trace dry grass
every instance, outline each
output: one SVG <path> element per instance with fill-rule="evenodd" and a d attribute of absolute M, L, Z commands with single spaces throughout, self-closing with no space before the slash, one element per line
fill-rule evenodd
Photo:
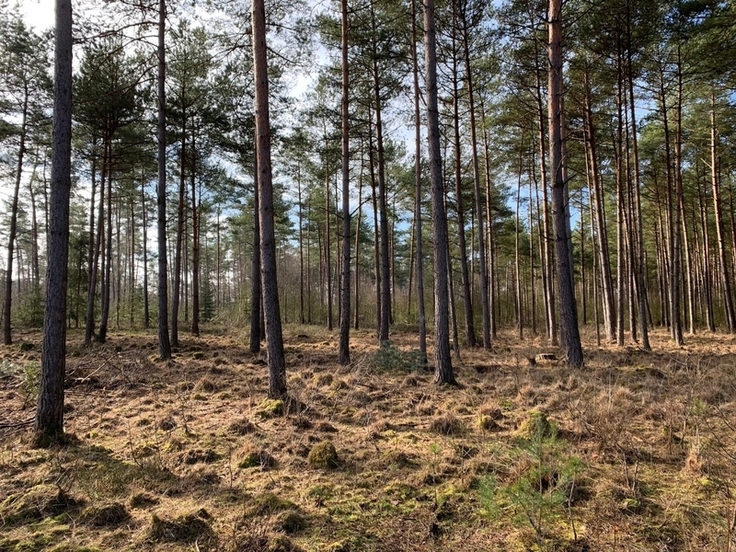
<path fill-rule="evenodd" d="M 31 449 L 32 402 L 28 398 L 26 367 L 39 362 L 39 348 L 0 347 L 0 552 L 30 550 L 68 551 L 139 550 L 305 551 L 534 550 L 722 550 L 735 549 L 736 461 L 736 337 L 706 334 L 691 337 L 686 347 L 674 349 L 664 333 L 653 332 L 654 353 L 645 354 L 632 347 L 587 347 L 585 369 L 575 372 L 556 362 L 527 362 L 539 353 L 552 351 L 539 339 L 519 342 L 509 333 L 498 338 L 495 354 L 463 349 L 463 363 L 456 366 L 459 388 L 434 386 L 431 374 L 417 369 L 410 362 L 416 339 L 412 334 L 393 335 L 393 350 L 379 351 L 372 333 L 353 334 L 353 366 L 337 365 L 337 337 L 315 327 L 288 327 L 286 338 L 290 401 L 266 401 L 267 369 L 260 356 L 248 353 L 242 338 L 219 334 L 186 339 L 171 363 L 157 362 L 154 335 L 112 333 L 108 346 L 84 350 L 79 334 L 70 334 L 67 389 L 67 432 L 77 437 L 64 447 L 49 450 Z M 21 341 L 38 344 L 41 336 L 27 333 Z M 321 448 L 328 453 L 320 464 L 315 458 Z"/>

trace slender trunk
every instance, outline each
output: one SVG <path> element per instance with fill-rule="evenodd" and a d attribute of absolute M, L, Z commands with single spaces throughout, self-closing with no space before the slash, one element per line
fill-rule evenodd
<path fill-rule="evenodd" d="M 475 109 L 475 94 L 470 56 L 469 41 L 469 30 L 467 26 L 467 18 L 463 16 L 463 40 L 470 122 L 471 152 L 472 157 L 476 219 L 477 223 L 478 255 L 480 274 L 480 288 L 482 311 L 482 330 L 483 346 L 486 351 L 491 350 L 490 313 L 490 304 L 488 290 L 488 273 L 486 261 L 485 230 L 485 223 L 483 213 L 483 201 L 480 184 L 480 174 L 478 150 L 477 127 Z"/>
<path fill-rule="evenodd" d="M 171 325 L 171 343 L 174 348 L 179 346 L 178 332 L 180 303 L 181 297 L 182 265 L 182 253 L 184 238 L 184 218 L 185 198 L 186 176 L 185 166 L 186 144 L 186 110 L 182 110 L 182 119 L 183 123 L 179 162 L 179 189 L 178 198 L 176 242 L 174 262 Z"/>
<path fill-rule="evenodd" d="M 465 231 L 465 213 L 463 197 L 460 128 L 459 101 L 460 97 L 459 82 L 459 67 L 456 42 L 453 35 L 452 79 L 454 88 L 453 115 L 454 143 L 454 165 L 455 201 L 457 217 L 458 244 L 461 275 L 461 283 L 465 320 L 466 344 L 470 347 L 476 347 L 476 341 L 471 293 L 470 279 Z M 456 10 L 453 10 L 453 19 L 456 20 Z M 455 20 L 453 27 L 458 27 Z"/>
<path fill-rule="evenodd" d="M 354 315 L 354 329 L 358 330 L 359 329 L 360 281 L 360 266 L 359 262 L 360 256 L 360 232 L 362 220 L 362 200 L 363 178 L 363 169 L 361 166 L 361 171 L 359 179 L 358 196 L 358 208 L 356 225 L 355 244 L 355 275 L 354 286 L 355 292 Z"/>
<path fill-rule="evenodd" d="M 350 283 L 350 233 L 351 227 L 350 204 L 350 168 L 349 133 L 350 129 L 349 118 L 349 91 L 348 38 L 349 29 L 347 0 L 341 0 L 341 18 L 342 28 L 341 45 L 342 67 L 342 205 L 342 267 L 341 290 L 339 363 L 347 366 L 350 362 L 349 335 L 350 331 L 350 302 L 351 296 Z"/>
<path fill-rule="evenodd" d="M 427 125 L 428 129 L 430 177 L 432 185 L 431 193 L 433 212 L 434 260 L 435 332 L 435 382 L 442 384 L 455 384 L 455 379 L 453 373 L 450 353 L 448 309 L 449 305 L 448 286 L 448 266 L 447 245 L 448 241 L 447 218 L 444 203 L 444 190 L 442 174 L 442 160 L 441 156 L 437 80 L 437 68 L 434 13 L 434 0 L 426 0 L 424 6 L 424 36 L 425 42 Z"/>
<path fill-rule="evenodd" d="M 91 204 L 90 223 L 90 261 L 87 304 L 85 327 L 85 338 L 84 342 L 86 347 L 90 347 L 94 336 L 94 310 L 100 254 L 104 238 L 104 210 L 105 190 L 108 158 L 107 153 L 108 141 L 103 137 L 103 144 L 101 176 L 99 185 L 100 193 L 96 239 L 93 238 L 94 203 Z M 93 190 L 96 171 L 93 162 Z M 92 199 L 94 201 L 94 192 Z"/>
<path fill-rule="evenodd" d="M 66 323 L 68 268 L 69 220 L 71 185 L 72 52 L 72 9 L 70 0 L 56 0 L 54 108 L 52 143 L 53 159 L 51 180 L 50 217 L 48 231 L 50 253 L 46 281 L 46 297 L 40 383 L 35 421 L 36 438 L 37 444 L 48 445 L 63 438 L 64 388 L 66 348 Z"/>
<path fill-rule="evenodd" d="M 147 329 L 150 327 L 150 314 L 149 303 L 148 280 L 148 271 L 147 228 L 148 226 L 146 200 L 144 184 L 143 178 L 141 181 L 141 199 L 142 221 L 142 239 L 143 261 L 143 292 L 144 314 L 144 328 Z"/>
<path fill-rule="evenodd" d="M 413 89 L 415 130 L 415 186 L 414 209 L 414 239 L 416 258 L 416 280 L 419 334 L 419 363 L 422 367 L 427 365 L 427 343 L 426 310 L 424 294 L 424 272 L 423 268 L 424 255 L 423 251 L 422 212 L 421 147 L 421 123 L 420 100 L 419 73 L 417 49 L 418 44 L 417 0 L 412 0 L 411 4 L 412 16 L 412 44 L 411 48 L 412 58 Z"/>
<path fill-rule="evenodd" d="M 540 226 L 540 248 L 542 256 L 544 292 L 546 319 L 547 337 L 551 344 L 556 345 L 558 342 L 553 273 L 553 253 L 551 249 L 552 237 L 552 232 L 549 226 L 549 214 L 547 152 L 545 130 L 545 115 L 543 103 L 541 70 L 537 65 L 536 70 L 536 84 L 535 97 L 537 104 L 537 110 L 539 137 L 540 172 L 542 195 L 542 218 Z M 538 53 L 535 57 L 539 57 Z"/>
<path fill-rule="evenodd" d="M 304 309 L 305 293 L 304 254 L 303 228 L 304 228 L 302 191 L 301 178 L 301 166 L 299 165 L 297 169 L 298 210 L 299 224 L 299 252 L 300 274 L 300 312 L 299 319 L 301 324 L 305 324 L 305 307 Z"/>
<path fill-rule="evenodd" d="M 327 330 L 333 331 L 333 306 L 332 283 L 331 240 L 330 205 L 330 189 L 329 176 L 327 176 L 325 182 L 325 228 L 324 251 L 324 276 L 326 280 L 327 296 Z"/>
<path fill-rule="evenodd" d="M 732 292 L 733 287 L 726 252 L 726 245 L 724 235 L 724 227 L 722 217 L 721 182 L 720 178 L 718 149 L 718 137 L 715 116 L 715 97 L 712 95 L 711 122 L 711 174 L 713 206 L 718 246 L 718 253 L 721 275 L 721 283 L 723 287 L 724 305 L 726 322 L 729 333 L 736 333 L 736 314 Z"/>
<path fill-rule="evenodd" d="M 99 331 L 97 341 L 104 344 L 106 340 L 109 319 L 111 298 L 112 256 L 112 178 L 113 174 L 112 167 L 112 139 L 108 147 L 107 186 L 107 199 L 106 228 L 105 250 L 104 261 L 103 280 L 101 283 L 101 315 Z"/>
<path fill-rule="evenodd" d="M 602 178 L 598 162 L 596 133 L 591 102 L 591 89 L 587 69 L 584 74 L 585 86 L 585 94 L 584 117 L 587 156 L 590 170 L 590 180 L 593 209 L 591 214 L 595 223 L 596 247 L 598 254 L 598 266 L 600 270 L 604 329 L 607 341 L 611 343 L 616 342 L 616 315 L 615 300 L 608 239 L 608 227 L 606 222 L 605 205 L 603 194 Z"/>
<path fill-rule="evenodd" d="M 549 75 L 548 89 L 550 161 L 553 178 L 552 196 L 555 238 L 560 317 L 562 333 L 562 342 L 566 353 L 568 366 L 575 368 L 581 367 L 583 363 L 583 353 L 580 340 L 577 318 L 577 310 L 573 286 L 568 235 L 570 235 L 568 212 L 566 206 L 566 193 L 567 183 L 564 177 L 564 165 L 566 161 L 562 154 L 562 113 L 561 100 L 563 92 L 562 79 L 563 64 L 561 43 L 562 39 L 562 23 L 561 0 L 549 0 Z"/>
<path fill-rule="evenodd" d="M 627 11 L 627 36 L 629 42 L 627 50 L 629 107 L 630 106 L 632 149 L 633 147 L 634 179 L 633 191 L 634 197 L 634 219 L 636 223 L 636 279 L 640 330 L 641 348 L 645 351 L 651 351 L 647 321 L 647 292 L 645 254 L 643 232 L 644 228 L 641 201 L 641 180 L 638 143 L 638 133 L 634 93 L 634 82 L 631 39 L 632 30 L 630 13 Z M 629 6 L 627 2 L 627 10 Z"/>
<path fill-rule="evenodd" d="M 21 126 L 20 133 L 20 140 L 16 170 L 14 189 L 12 200 L 11 216 L 9 233 L 8 238 L 8 253 L 5 277 L 5 293 L 3 309 L 3 335 L 4 345 L 12 345 L 11 317 L 12 297 L 12 283 L 14 252 L 14 247 L 16 238 L 20 184 L 22 176 L 23 161 L 26 149 L 26 142 L 29 92 L 27 83 L 23 101 Z"/>
<path fill-rule="evenodd" d="M 252 353 L 258 353 L 261 348 L 261 313 L 262 295 L 261 272 L 261 234 L 259 218 L 260 207 L 258 177 L 259 173 L 258 168 L 258 158 L 256 154 L 254 158 L 254 187 L 253 208 L 254 212 L 253 229 L 253 251 L 251 269 L 251 282 L 252 288 L 250 310 L 250 334 L 249 351 Z"/>
<path fill-rule="evenodd" d="M 378 65 L 378 60 L 374 58 L 372 70 L 376 123 L 375 127 L 378 170 L 378 203 L 380 230 L 380 254 L 381 284 L 380 309 L 379 342 L 383 343 L 389 341 L 389 329 L 391 317 L 391 289 L 389 249 L 389 238 L 387 196 L 385 169 L 381 90 Z M 376 32 L 375 14 L 372 10 L 371 14 L 374 33 Z"/>
<path fill-rule="evenodd" d="M 682 100 L 683 93 L 682 70 L 680 54 L 680 47 L 678 43 L 677 56 L 677 95 L 675 109 L 675 130 L 674 153 L 673 181 L 674 187 L 674 201 L 671 207 L 671 218 L 675 219 L 670 223 L 673 231 L 671 255 L 672 267 L 670 277 L 671 296 L 670 300 L 671 306 L 670 310 L 672 335 L 676 345 L 681 346 L 684 342 L 682 332 L 681 301 L 681 286 L 682 224 L 682 211 L 680 207 L 683 191 L 682 170 Z"/>
<path fill-rule="evenodd" d="M 518 166 L 517 168 L 518 174 L 516 200 L 515 225 L 515 300 L 516 318 L 519 340 L 523 339 L 523 330 L 524 324 L 523 313 L 522 296 L 520 238 L 521 226 L 520 213 L 523 161 L 524 132 L 522 132 L 520 140 Z"/>
<path fill-rule="evenodd" d="M 165 0 L 159 0 L 158 45 L 158 63 L 157 84 L 158 106 L 157 136 L 158 146 L 157 158 L 158 168 L 157 205 L 158 255 L 158 321 L 159 355 L 164 360 L 171 358 L 171 346 L 169 334 L 168 315 L 168 302 L 166 216 L 166 124 L 165 69 L 165 23 L 166 17 Z"/>
<path fill-rule="evenodd" d="M 260 201 L 259 212 L 261 235 L 261 269 L 264 312 L 269 371 L 269 398 L 277 398 L 286 396 L 286 371 L 278 293 L 276 265 L 276 252 L 270 142 L 270 134 L 266 32 L 264 0 L 253 0 L 252 7 L 253 52 L 254 58 L 256 129 L 257 137 L 256 148 L 257 156 L 259 197 Z"/>
<path fill-rule="evenodd" d="M 198 208 L 196 197 L 196 161 L 195 134 L 194 131 L 192 135 L 191 156 L 191 170 L 190 179 L 191 183 L 192 233 L 192 316 L 191 331 L 194 336 L 199 336 L 200 332 L 199 324 L 200 320 L 200 224 Z"/>

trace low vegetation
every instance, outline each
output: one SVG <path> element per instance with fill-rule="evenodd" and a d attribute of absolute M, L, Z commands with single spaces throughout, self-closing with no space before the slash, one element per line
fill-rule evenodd
<path fill-rule="evenodd" d="M 171 363 L 158 362 L 154 335 L 113 333 L 107 345 L 84 349 L 81 334 L 70 333 L 66 411 L 68 444 L 51 450 L 32 449 L 33 380 L 40 358 L 40 334 L 22 334 L 21 343 L 0 349 L 0 552 L 45 551 L 313 551 L 317 552 L 463 550 L 473 551 L 732 550 L 736 545 L 736 337 L 711 334 L 692 336 L 685 347 L 673 348 L 666 334 L 653 333 L 654 352 L 646 354 L 633 347 L 594 347 L 588 338 L 585 369 L 571 370 L 556 360 L 528 361 L 550 350 L 541 339 L 518 342 L 510 333 L 499 336 L 494 353 L 463 349 L 455 363 L 459 387 L 437 387 L 431 375 L 415 363 L 415 335 L 396 334 L 381 348 L 372 333 L 354 333 L 351 367 L 337 365 L 337 336 L 317 328 L 299 326 L 286 329 L 289 399 L 267 401 L 267 369 L 261 357 L 247 352 L 247 339 L 213 332 L 184 340 Z"/>

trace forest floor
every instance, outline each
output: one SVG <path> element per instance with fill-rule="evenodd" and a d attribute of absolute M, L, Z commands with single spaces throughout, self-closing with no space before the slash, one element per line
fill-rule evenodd
<path fill-rule="evenodd" d="M 17 333 L 15 345 L 0 347 L 0 551 L 172 551 L 279 552 L 551 550 L 570 551 L 736 550 L 736 337 L 701 333 L 676 349 L 663 331 L 652 333 L 653 353 L 644 353 L 633 347 L 595 346 L 593 335 L 585 335 L 586 367 L 575 371 L 556 360 L 529 361 L 539 353 L 559 353 L 539 339 L 502 332 L 492 353 L 464 348 L 454 363 L 459 387 L 435 386 L 431 373 L 415 369 L 416 337 L 396 330 L 391 347 L 379 350 L 373 332 L 352 332 L 352 367 L 337 365 L 337 335 L 315 327 L 287 325 L 285 332 L 289 402 L 265 401 L 269 379 L 263 357 L 247 352 L 247 336 L 213 331 L 196 338 L 185 336 L 172 362 L 158 362 L 155 334 L 112 332 L 107 344 L 84 349 L 80 332 L 70 332 L 66 387 L 66 431 L 73 436 L 65 447 L 32 449 L 32 429 L 40 354 L 40 333 Z"/>

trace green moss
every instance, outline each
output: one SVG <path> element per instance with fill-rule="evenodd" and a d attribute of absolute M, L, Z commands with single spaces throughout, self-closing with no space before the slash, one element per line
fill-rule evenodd
<path fill-rule="evenodd" d="M 24 493 L 20 493 L 8 496 L 0 505 L 0 516 L 6 524 L 26 524 L 30 521 L 39 520 L 60 514 L 71 508 L 78 506 L 78 502 L 64 493 L 54 485 L 39 485 Z"/>
<path fill-rule="evenodd" d="M 518 430 L 518 434 L 526 439 L 535 440 L 544 439 L 552 437 L 556 434 L 556 428 L 554 424 L 549 421 L 546 413 L 537 410 L 533 410 L 528 413 L 526 417 L 519 426 Z"/>
<path fill-rule="evenodd" d="M 270 418 L 283 415 L 284 411 L 284 402 L 280 399 L 265 399 L 260 404 L 256 414 L 262 418 Z"/>
<path fill-rule="evenodd" d="M 325 469 L 330 469 L 337 468 L 339 464 L 337 452 L 333 443 L 329 441 L 323 441 L 323 442 L 316 444 L 309 452 L 307 459 L 310 466 Z"/>

